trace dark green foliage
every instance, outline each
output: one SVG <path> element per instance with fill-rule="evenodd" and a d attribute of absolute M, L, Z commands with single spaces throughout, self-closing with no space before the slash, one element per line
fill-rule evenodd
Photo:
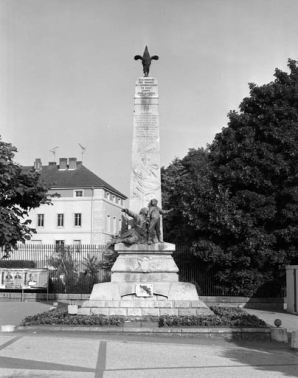
<path fill-rule="evenodd" d="M 39 173 L 33 170 L 27 170 L 17 164 L 13 161 L 14 155 L 17 149 L 10 144 L 0 141 L 0 175 L 1 179 L 0 188 L 0 247 L 2 247 L 6 255 L 9 255 L 10 251 L 17 248 L 17 243 L 30 240 L 32 233 L 36 232 L 30 225 L 31 221 L 26 218 L 30 209 L 38 207 L 42 203 L 51 203 L 47 196 L 48 187 L 41 181 Z"/>
<path fill-rule="evenodd" d="M 165 240 L 178 244 L 182 243 L 186 244 L 193 241 L 198 235 L 198 229 L 195 222 L 199 220 L 193 218 L 191 214 L 196 201 L 200 201 L 203 192 L 208 192 L 210 186 L 207 173 L 209 169 L 208 166 L 208 153 L 206 149 L 201 148 L 197 150 L 191 148 L 186 157 L 180 160 L 177 157 L 170 166 L 166 169 L 162 167 L 161 172 L 162 184 L 163 206 L 166 210 L 173 207 L 174 211 L 168 214 L 163 225 Z"/>
<path fill-rule="evenodd" d="M 47 258 L 47 264 L 53 268 L 51 275 L 52 283 L 57 290 L 60 286 L 61 288 L 60 282 L 62 282 L 65 292 L 69 293 L 72 287 L 74 287 L 78 279 L 78 262 L 76 261 L 75 254 L 80 252 L 76 252 L 69 246 L 61 246 L 57 248 L 56 252 Z M 61 292 L 60 290 L 56 292 Z"/>
<path fill-rule="evenodd" d="M 26 317 L 22 322 L 21 325 L 25 326 L 38 325 L 54 325 L 61 324 L 65 325 L 96 326 L 123 326 L 124 322 L 124 318 L 119 316 L 109 316 L 111 317 L 93 315 L 89 316 L 77 315 L 68 315 L 67 306 L 61 306 L 57 308 L 40 314 Z"/>
<path fill-rule="evenodd" d="M 70 246 L 58 247 L 57 251 L 47 258 L 47 264 L 55 269 L 50 272 L 50 283 L 49 288 L 50 292 L 61 293 L 90 294 L 94 285 L 98 283 L 107 281 L 107 279 L 101 280 L 99 278 L 99 272 L 101 268 L 101 261 L 98 261 L 97 257 L 88 254 L 83 263 L 85 270 L 84 272 L 79 272 L 78 265 L 79 267 L 78 258 L 79 251 L 75 250 Z"/>
<path fill-rule="evenodd" d="M 50 275 L 49 284 L 49 292 L 52 293 L 65 293 L 65 285 L 63 281 L 55 276 L 51 277 Z"/>
<path fill-rule="evenodd" d="M 84 260 L 83 264 L 85 267 L 86 268 L 85 273 L 91 276 L 96 276 L 96 275 L 99 271 L 101 268 L 101 263 L 96 256 L 92 256 L 89 254 L 88 253 L 87 258 L 84 258 Z"/>
<path fill-rule="evenodd" d="M 164 327 L 168 326 L 169 327 L 178 326 L 183 327 L 185 326 L 202 327 L 267 327 L 266 323 L 262 320 L 253 315 L 248 314 L 243 310 L 239 308 L 227 307 L 218 307 L 214 306 L 209 308 L 214 312 L 215 315 L 205 316 L 163 316 L 159 318 L 159 326 Z"/>
<path fill-rule="evenodd" d="M 15 269 L 33 269 L 36 267 L 36 263 L 34 261 L 24 260 L 0 260 L 0 268 Z"/>
<path fill-rule="evenodd" d="M 196 154 L 191 150 L 184 159 L 174 161 L 163 173 L 164 206 L 177 207 L 179 216 L 171 223 L 170 217 L 165 228 L 165 239 L 171 240 L 171 230 L 181 230 L 186 236 L 186 241 L 191 242 L 192 252 L 205 262 L 213 263 L 220 272 L 217 277 L 225 294 L 251 296 L 261 293 L 269 295 L 279 295 L 284 281 L 284 270 L 285 264 L 298 264 L 298 147 L 298 68 L 296 60 L 288 60 L 289 74 L 276 69 L 274 81 L 266 85 L 258 86 L 250 83 L 250 95 L 241 102 L 239 112 L 233 111 L 229 113 L 229 124 L 215 138 L 209 149 L 206 160 L 198 159 L 201 149 Z M 184 240 L 182 235 L 177 231 L 178 239 Z M 193 161 L 194 175 L 189 160 Z M 275 284 L 268 286 L 269 281 Z"/>

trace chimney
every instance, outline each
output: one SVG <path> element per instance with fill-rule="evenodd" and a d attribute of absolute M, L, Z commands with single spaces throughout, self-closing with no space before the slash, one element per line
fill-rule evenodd
<path fill-rule="evenodd" d="M 69 169 L 71 170 L 75 170 L 77 167 L 77 158 L 69 158 Z"/>
<path fill-rule="evenodd" d="M 34 164 L 34 168 L 37 172 L 38 171 L 42 169 L 42 163 L 40 158 L 36 158 Z"/>
<path fill-rule="evenodd" d="M 76 165 L 78 169 L 79 166 L 82 166 L 82 161 L 77 161 Z"/>
<path fill-rule="evenodd" d="M 60 158 L 59 161 L 59 170 L 66 170 L 67 168 L 67 158 Z"/>

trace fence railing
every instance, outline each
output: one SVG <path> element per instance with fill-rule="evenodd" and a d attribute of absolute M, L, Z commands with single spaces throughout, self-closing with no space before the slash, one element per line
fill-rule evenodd
<path fill-rule="evenodd" d="M 103 253 L 106 249 L 106 245 L 66 245 L 62 246 L 42 244 L 20 244 L 18 249 L 13 251 L 9 256 L 2 260 L 0 266 L 4 264 L 13 264 L 12 266 L 17 267 L 12 263 L 8 263 L 9 261 L 25 262 L 34 262 L 35 268 L 48 268 L 50 280 L 49 287 L 49 292 L 64 293 L 90 293 L 94 284 L 108 280 L 106 272 L 98 267 L 103 258 Z"/>
<path fill-rule="evenodd" d="M 90 293 L 94 284 L 110 280 L 110 274 L 99 267 L 100 263 L 104 258 L 103 254 L 107 245 L 67 245 L 63 246 L 39 244 L 21 244 L 10 256 L 0 261 L 0 268 L 3 264 L 1 261 L 33 261 L 36 268 L 49 268 L 50 276 L 49 293 Z M 199 295 L 210 296 L 240 296 L 239 292 L 234 292 L 227 286 L 222 285 L 219 279 L 219 275 L 220 271 L 214 265 L 207 263 L 192 255 L 189 251 L 189 247 L 177 245 L 173 257 L 179 269 L 179 280 L 185 282 L 190 282 L 195 284 Z M 274 296 L 281 297 L 285 295 L 282 290 Z"/>

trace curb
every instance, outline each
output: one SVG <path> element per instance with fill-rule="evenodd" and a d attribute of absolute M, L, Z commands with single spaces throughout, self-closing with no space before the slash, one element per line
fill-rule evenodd
<path fill-rule="evenodd" d="M 162 328 L 152 327 L 112 327 L 107 326 L 103 327 L 69 326 L 18 326 L 15 331 L 28 332 L 93 332 L 107 334 L 111 333 L 118 334 L 124 334 L 128 335 L 130 334 L 162 336 L 192 336 L 206 338 L 240 339 L 245 340 L 260 340 L 271 341 L 271 331 L 269 327 L 259 328 L 227 328 L 223 327 L 201 328 L 183 328 L 177 327 L 173 328 L 163 327 Z"/>

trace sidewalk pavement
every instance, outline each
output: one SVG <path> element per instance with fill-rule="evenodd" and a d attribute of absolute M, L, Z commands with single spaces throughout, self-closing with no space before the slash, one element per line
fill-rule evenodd
<path fill-rule="evenodd" d="M 278 378 L 283 377 L 294 378 L 298 376 L 298 352 L 291 351 L 288 345 L 280 343 L 272 343 L 257 341 L 232 341 L 209 339 L 187 338 L 135 336 L 104 335 L 91 333 L 77 334 L 76 332 L 58 333 L 49 332 L 45 334 L 41 332 L 29 333 L 18 332 L 11 334 L 0 333 L 0 378 L 34 377 L 53 378 L 169 378 L 183 377 L 188 378 L 252 378 Z"/>
<path fill-rule="evenodd" d="M 75 332 L 39 332 L 30 332 L 0 333 L 0 378 L 32 377 L 65 378 L 174 378 L 181 376 L 188 378 L 228 378 L 233 377 L 252 378 L 274 378 L 285 377 L 294 378 L 298 376 L 298 352 L 291 350 L 289 344 L 255 341 L 249 341 L 179 337 L 146 336 L 142 335 L 97 334 L 90 332 L 79 333 Z M 52 303 L 1 301 L 0 306 L 0 325 L 19 325 L 24 317 L 47 311 L 52 307 Z M 282 326 L 290 331 L 298 329 L 298 316 L 290 314 L 270 311 L 244 309 L 249 313 L 253 314 L 266 321 L 269 325 L 273 325 L 276 318 L 282 319 Z"/>
<path fill-rule="evenodd" d="M 280 319 L 282 323 L 280 327 L 286 328 L 288 332 L 297 331 L 298 331 L 298 315 L 293 314 L 285 312 L 286 311 L 280 312 L 264 310 L 248 309 L 244 308 L 245 311 L 250 314 L 255 315 L 259 318 L 263 320 L 269 325 L 275 327 L 274 322 L 276 319 Z"/>
<path fill-rule="evenodd" d="M 52 306 L 53 308 L 52 302 L 29 302 L 11 301 L 0 301 L 0 326 L 5 325 L 13 325 L 17 326 L 20 325 L 21 321 L 27 316 L 35 315 L 42 312 L 49 311 Z"/>

